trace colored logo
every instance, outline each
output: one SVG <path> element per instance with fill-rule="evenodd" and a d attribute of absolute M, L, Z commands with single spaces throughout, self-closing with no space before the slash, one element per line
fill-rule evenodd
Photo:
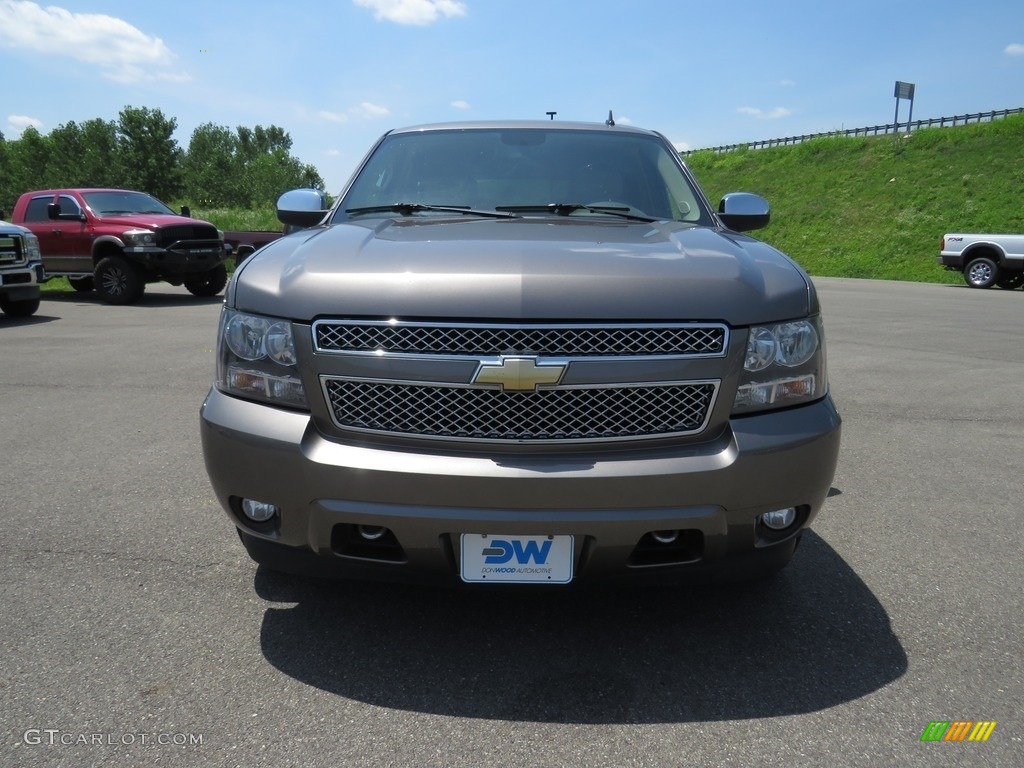
<path fill-rule="evenodd" d="M 997 724 L 997 721 L 931 721 L 921 735 L 920 741 L 925 742 L 952 741 L 973 741 L 980 742 L 988 740 Z"/>
<path fill-rule="evenodd" d="M 482 551 L 486 564 L 501 564 L 508 563 L 514 556 L 518 564 L 525 565 L 529 563 L 532 558 L 537 565 L 545 564 L 552 545 L 552 541 L 548 540 L 542 543 L 532 540 L 524 542 L 517 540 L 508 541 L 494 538 Z"/>
<path fill-rule="evenodd" d="M 473 378 L 473 384 L 499 384 L 504 391 L 535 391 L 538 385 L 553 385 L 558 383 L 567 367 L 566 363 L 552 362 L 538 364 L 537 358 L 529 357 L 522 358 L 502 357 L 498 363 L 482 362 Z"/>

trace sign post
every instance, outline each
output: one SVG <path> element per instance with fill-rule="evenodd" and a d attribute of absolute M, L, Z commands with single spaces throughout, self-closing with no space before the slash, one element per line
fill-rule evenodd
<path fill-rule="evenodd" d="M 896 100 L 896 106 L 894 118 L 894 148 L 896 145 L 897 139 L 897 135 L 899 131 L 899 122 L 898 118 L 900 99 L 908 99 L 910 102 L 910 110 L 908 120 L 908 134 L 910 130 L 910 124 L 912 120 L 913 104 L 915 88 L 915 84 L 899 81 L 895 82 L 894 97 Z"/>

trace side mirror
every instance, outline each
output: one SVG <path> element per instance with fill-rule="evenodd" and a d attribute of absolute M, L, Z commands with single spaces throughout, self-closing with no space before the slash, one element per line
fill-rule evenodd
<path fill-rule="evenodd" d="M 189 206 L 181 206 L 181 216 L 188 218 L 191 218 L 191 212 Z"/>
<path fill-rule="evenodd" d="M 734 192 L 724 195 L 719 205 L 718 214 L 725 226 L 735 231 L 742 232 L 762 228 L 770 222 L 770 205 L 765 199 L 755 194 L 743 192 Z"/>
<path fill-rule="evenodd" d="M 287 192 L 280 196 L 277 202 L 277 218 L 284 224 L 294 225 L 300 227 L 310 227 L 320 223 L 328 213 L 326 201 L 322 192 L 314 189 L 298 189 Z"/>
<path fill-rule="evenodd" d="M 59 203 L 52 203 L 47 205 L 47 215 L 50 220 L 75 221 L 87 221 L 86 215 L 82 212 L 68 213 L 63 213 Z"/>

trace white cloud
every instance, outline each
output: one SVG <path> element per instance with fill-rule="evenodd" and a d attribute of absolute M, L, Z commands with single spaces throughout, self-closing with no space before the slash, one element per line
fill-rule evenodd
<path fill-rule="evenodd" d="M 466 12 L 466 4 L 457 0 L 353 0 L 357 6 L 373 9 L 376 20 L 385 20 L 400 24 L 423 26 L 434 23 L 441 17 L 465 16 Z"/>
<path fill-rule="evenodd" d="M 391 114 L 388 108 L 368 102 L 362 102 L 360 105 L 350 108 L 344 112 L 335 112 L 323 110 L 317 112 L 317 117 L 330 122 L 344 123 L 354 118 L 368 120 L 387 116 Z"/>
<path fill-rule="evenodd" d="M 317 112 L 317 116 L 325 120 L 332 122 L 347 122 L 349 119 L 348 115 L 343 113 L 339 113 L 324 110 Z"/>
<path fill-rule="evenodd" d="M 456 100 L 451 102 L 451 106 L 456 109 L 465 110 L 471 109 L 470 105 L 467 101 L 463 100 Z"/>
<path fill-rule="evenodd" d="M 25 128 L 31 126 L 39 130 L 43 125 L 42 121 L 28 116 L 18 115 L 8 115 L 8 128 L 13 138 L 21 134 Z"/>
<path fill-rule="evenodd" d="M 693 148 L 688 142 L 682 141 L 673 142 L 673 146 L 674 146 L 677 152 L 683 152 L 689 151 Z"/>
<path fill-rule="evenodd" d="M 181 81 L 189 79 L 188 75 L 170 69 L 176 57 L 160 38 L 148 35 L 121 19 L 102 14 L 74 13 L 56 6 L 42 7 L 33 2 L 14 0 L 0 0 L 0 46 L 53 56 L 69 56 L 79 61 L 98 66 L 107 79 L 125 83 L 158 80 Z"/>
<path fill-rule="evenodd" d="M 371 119 L 383 117 L 390 115 L 390 110 L 383 106 L 374 104 L 369 102 L 362 102 L 359 106 L 348 110 L 352 115 L 366 119 Z"/>
<path fill-rule="evenodd" d="M 1014 43 L 1009 45 L 1004 49 L 1004 53 L 1008 55 L 1015 56 L 1019 56 L 1024 55 L 1024 44 Z"/>
<path fill-rule="evenodd" d="M 796 82 L 790 79 L 782 79 L 779 84 L 784 87 L 792 87 L 796 86 Z"/>
<path fill-rule="evenodd" d="M 336 149 L 330 149 L 326 151 L 326 155 L 330 157 L 337 157 L 341 154 L 340 150 Z"/>
<path fill-rule="evenodd" d="M 760 119 L 777 119 L 789 116 L 794 112 L 789 108 L 779 107 L 767 111 L 751 107 L 741 107 L 737 111 Z"/>

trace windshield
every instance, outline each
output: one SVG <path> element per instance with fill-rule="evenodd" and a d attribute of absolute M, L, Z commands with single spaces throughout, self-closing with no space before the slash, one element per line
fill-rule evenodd
<path fill-rule="evenodd" d="M 466 208 L 478 211 L 510 211 L 525 215 L 613 216 L 708 223 L 699 195 L 673 156 L 671 148 L 655 136 L 614 131 L 528 128 L 470 128 L 393 134 L 383 140 L 361 170 L 336 211 L 336 220 L 367 215 L 438 215 L 425 207 Z"/>
<path fill-rule="evenodd" d="M 162 214 L 177 215 L 174 211 L 160 201 L 145 193 L 126 191 L 85 192 L 83 196 L 91 210 L 98 216 L 111 215 L 140 214 Z"/>

